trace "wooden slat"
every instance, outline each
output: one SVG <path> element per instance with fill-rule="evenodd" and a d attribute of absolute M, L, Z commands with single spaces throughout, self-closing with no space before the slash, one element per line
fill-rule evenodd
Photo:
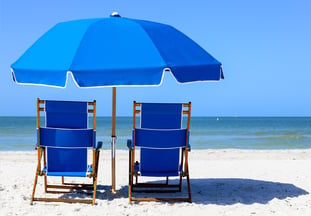
<path fill-rule="evenodd" d="M 51 202 L 58 202 L 75 203 L 79 203 L 92 204 L 93 202 L 93 200 L 87 199 L 73 199 L 57 198 L 34 198 L 34 201 L 38 201 Z"/>
<path fill-rule="evenodd" d="M 145 187 L 150 188 L 174 188 L 178 187 L 179 189 L 180 185 L 178 184 L 174 184 L 158 183 L 138 183 L 136 184 L 132 187 L 139 188 L 147 188 Z"/>
<path fill-rule="evenodd" d="M 73 194 L 77 193 L 77 191 L 73 191 L 67 190 L 69 191 L 58 190 L 60 191 L 54 190 L 47 190 L 46 193 L 53 194 Z M 90 196 L 94 193 L 90 191 L 88 192 L 83 191 L 83 194 L 85 194 Z"/>
<path fill-rule="evenodd" d="M 47 188 L 62 189 L 76 189 L 74 190 L 83 189 L 93 189 L 93 185 L 88 184 L 82 185 L 77 185 L 79 184 L 74 185 L 70 185 L 66 184 L 68 185 L 47 185 Z"/>
<path fill-rule="evenodd" d="M 190 202 L 191 204 L 191 200 L 188 198 L 144 198 L 146 197 L 142 198 L 133 198 L 132 196 L 131 201 L 146 201 L 161 202 Z"/>

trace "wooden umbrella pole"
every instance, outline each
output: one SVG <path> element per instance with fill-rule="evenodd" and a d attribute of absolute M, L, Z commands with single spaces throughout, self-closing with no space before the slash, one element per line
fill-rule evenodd
<path fill-rule="evenodd" d="M 112 136 L 112 145 L 111 149 L 112 165 L 112 193 L 116 193 L 115 188 L 115 181 L 116 183 L 115 174 L 115 151 L 116 133 L 116 87 L 113 87 L 112 90 Z"/>

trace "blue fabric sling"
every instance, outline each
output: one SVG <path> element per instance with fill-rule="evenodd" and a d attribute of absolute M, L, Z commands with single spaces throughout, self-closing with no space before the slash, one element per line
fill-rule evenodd
<path fill-rule="evenodd" d="M 143 103 L 141 109 L 141 128 L 135 128 L 135 146 L 141 147 L 140 158 L 140 167 L 136 167 L 135 169 L 139 169 L 142 176 L 178 176 L 180 169 L 180 148 L 186 145 L 187 130 L 181 128 L 182 124 L 182 104 L 163 104 Z"/>
<path fill-rule="evenodd" d="M 40 145 L 46 147 L 47 151 L 47 165 L 45 169 L 47 175 L 54 176 L 86 176 L 90 169 L 87 164 L 87 148 L 94 146 L 95 140 L 95 131 L 92 129 L 88 129 L 88 113 L 87 109 L 88 105 L 87 102 L 50 101 L 46 101 L 45 108 L 46 106 L 46 127 L 40 128 Z"/>

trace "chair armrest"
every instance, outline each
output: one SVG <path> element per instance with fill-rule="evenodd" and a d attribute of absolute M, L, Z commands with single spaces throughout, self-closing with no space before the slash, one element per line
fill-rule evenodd
<path fill-rule="evenodd" d="M 191 151 L 191 146 L 189 142 L 187 146 L 188 151 Z"/>
<path fill-rule="evenodd" d="M 128 139 L 127 142 L 127 146 L 130 150 L 134 148 L 132 140 Z"/>
<path fill-rule="evenodd" d="M 191 145 L 189 144 L 188 143 L 187 147 L 182 147 L 183 150 L 186 150 L 187 148 L 187 151 L 191 151 Z"/>
<path fill-rule="evenodd" d="M 96 150 L 98 150 L 102 148 L 103 142 L 102 141 L 98 141 L 96 146 Z"/>

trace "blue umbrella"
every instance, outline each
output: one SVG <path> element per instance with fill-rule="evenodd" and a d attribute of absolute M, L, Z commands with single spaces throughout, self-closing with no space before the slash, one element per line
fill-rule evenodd
<path fill-rule="evenodd" d="M 78 87 L 113 87 L 112 154 L 112 187 L 115 191 L 115 161 L 115 109 L 116 86 L 141 86 L 160 85 L 165 71 L 170 71 L 179 83 L 185 83 L 203 81 L 218 81 L 224 78 L 220 62 L 213 57 L 195 42 L 184 34 L 171 26 L 159 23 L 121 17 L 115 13 L 107 18 L 87 19 L 64 22 L 57 24 L 42 36 L 15 62 L 11 65 L 11 69 L 14 81 L 21 84 L 42 85 L 58 87 L 65 87 L 67 79 L 70 74 Z"/>

